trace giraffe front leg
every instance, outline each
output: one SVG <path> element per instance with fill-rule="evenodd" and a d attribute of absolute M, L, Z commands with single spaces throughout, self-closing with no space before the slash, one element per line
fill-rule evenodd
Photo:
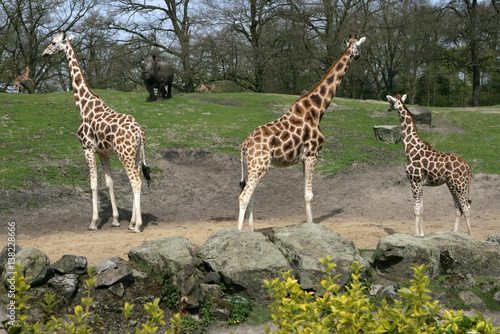
<path fill-rule="evenodd" d="M 412 191 L 414 199 L 414 204 L 415 226 L 415 236 L 424 236 L 423 221 L 423 200 L 422 202 L 423 187 L 421 183 L 419 182 L 412 181 Z"/>
<path fill-rule="evenodd" d="M 97 230 L 97 221 L 99 220 L 98 213 L 98 195 L 97 172 L 97 168 L 96 164 L 95 155 L 93 151 L 89 149 L 84 150 L 85 157 L 89 168 L 91 183 L 92 196 L 93 210 L 93 214 L 91 223 L 89 227 L 90 230 Z"/>
<path fill-rule="evenodd" d="M 112 206 L 113 218 L 112 226 L 116 227 L 120 226 L 118 219 L 119 216 L 115 198 L 113 181 L 111 177 L 111 173 L 110 162 L 109 156 L 103 155 L 104 154 L 99 154 L 100 159 L 102 164 L 104 168 L 106 185 L 108 189 L 111 203 Z"/>
<path fill-rule="evenodd" d="M 313 223 L 312 214 L 311 204 L 313 197 L 313 190 L 312 192 L 314 174 L 316 161 L 317 161 L 317 157 L 315 156 L 307 156 L 304 162 L 304 168 L 305 188 L 304 188 L 306 211 L 306 223 Z"/>

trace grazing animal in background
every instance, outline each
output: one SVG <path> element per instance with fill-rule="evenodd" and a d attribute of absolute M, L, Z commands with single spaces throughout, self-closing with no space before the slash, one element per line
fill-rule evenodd
<path fill-rule="evenodd" d="M 140 201 L 142 181 L 140 175 L 142 161 L 142 171 L 149 185 L 150 180 L 149 169 L 145 162 L 145 136 L 143 130 L 132 116 L 115 112 L 106 105 L 101 98 L 92 92 L 84 77 L 71 42 L 74 36 L 67 37 L 64 32 L 60 32 L 55 35 L 50 45 L 43 52 L 44 56 L 65 52 L 69 64 L 75 101 L 82 119 L 77 135 L 82 145 L 90 173 L 93 202 L 93 216 L 89 229 L 93 230 L 97 229 L 98 213 L 98 198 L 97 171 L 95 154 L 98 154 L 104 168 L 106 184 L 109 190 L 113 213 L 113 221 L 112 226 L 120 226 L 115 198 L 110 166 L 110 155 L 117 155 L 125 169 L 133 189 L 134 197 L 132 215 L 129 229 L 135 232 L 141 232 L 142 219 Z"/>
<path fill-rule="evenodd" d="M 20 84 L 24 81 L 28 80 L 32 82 L 33 86 L 34 84 L 33 79 L 29 78 L 30 68 L 28 67 L 26 67 L 26 69 L 25 73 L 21 75 L 14 79 L 13 83 L 12 92 L 14 92 L 14 90 L 17 86 L 17 92 L 19 95 Z"/>
<path fill-rule="evenodd" d="M 444 184 L 448 186 L 454 201 L 456 213 L 454 231 L 458 231 L 460 217 L 464 214 L 466 222 L 468 234 L 471 235 L 471 229 L 469 217 L 470 213 L 470 205 L 471 201 L 469 199 L 472 173 L 469 165 L 460 157 L 454 154 L 437 152 L 430 144 L 420 140 L 414 120 L 412 115 L 405 105 L 406 94 L 401 97 L 399 94 L 393 97 L 389 95 L 386 96 L 390 103 L 388 110 L 398 110 L 402 127 L 403 142 L 407 159 L 406 174 L 411 183 L 412 191 L 415 203 L 414 206 L 416 236 L 424 236 L 423 225 L 423 186 L 438 186 Z"/>
<path fill-rule="evenodd" d="M 172 86 L 174 75 L 174 68 L 168 63 L 159 61 L 154 54 L 153 56 L 147 56 L 144 60 L 142 66 L 141 78 L 143 81 L 150 95 L 149 97 L 149 101 L 154 101 L 154 89 L 157 88 L 157 101 L 162 101 L 165 97 L 170 98 L 172 97 Z"/>
<path fill-rule="evenodd" d="M 270 168 L 272 166 L 283 168 L 302 162 L 304 167 L 306 215 L 306 222 L 312 222 L 311 202 L 313 197 L 312 184 L 315 166 L 319 152 L 324 141 L 324 137 L 320 129 L 319 124 L 346 72 L 352 60 L 359 57 L 361 44 L 365 41 L 365 37 L 358 40 L 356 36 L 346 41 L 347 48 L 324 75 L 321 81 L 305 95 L 298 98 L 285 115 L 277 120 L 258 127 L 242 142 L 240 155 L 241 159 L 242 177 L 240 184 L 242 191 L 239 197 L 239 211 L 238 230 L 242 229 L 247 209 L 250 229 L 253 230 L 253 202 L 252 195 L 258 183 Z M 244 177 L 244 169 L 246 163 L 248 174 L 248 183 Z"/>
<path fill-rule="evenodd" d="M 214 85 L 213 85 L 210 87 L 205 84 L 201 84 L 203 85 L 198 89 L 198 93 L 199 92 L 207 91 L 205 92 L 210 93 L 217 87 Z"/>

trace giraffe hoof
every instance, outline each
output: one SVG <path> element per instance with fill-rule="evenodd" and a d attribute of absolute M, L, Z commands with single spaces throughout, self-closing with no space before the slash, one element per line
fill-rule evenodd
<path fill-rule="evenodd" d="M 118 221 L 114 221 L 111 225 L 111 226 L 116 227 L 122 226 L 121 225 Z"/>
<path fill-rule="evenodd" d="M 137 233 L 141 233 L 142 231 L 140 229 L 136 228 L 132 229 L 128 229 L 132 232 Z"/>
<path fill-rule="evenodd" d="M 97 227 L 95 226 L 90 226 L 88 229 L 88 230 L 93 231 L 97 230 Z"/>

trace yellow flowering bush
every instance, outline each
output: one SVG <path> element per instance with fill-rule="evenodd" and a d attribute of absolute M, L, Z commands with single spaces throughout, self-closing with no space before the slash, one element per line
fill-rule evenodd
<path fill-rule="evenodd" d="M 308 333 L 312 334 L 341 333 L 406 333 L 410 334 L 423 333 L 448 333 L 452 334 L 487 333 L 500 333 L 499 328 L 494 328 L 488 320 L 484 320 L 481 314 L 477 314 L 473 317 L 466 317 L 462 311 L 443 310 L 437 300 L 433 301 L 427 288 L 429 284 L 428 277 L 424 275 L 425 266 L 413 267 L 415 279 L 411 281 L 410 287 L 401 289 L 397 292 L 403 298 L 390 305 L 384 300 L 377 305 L 371 302 L 364 287 L 360 281 L 360 270 L 362 266 L 356 261 L 352 266 L 351 283 L 345 287 L 345 292 L 341 293 L 339 285 L 334 282 L 340 275 L 332 276 L 331 271 L 337 266 L 331 262 L 331 256 L 320 260 L 325 267 L 326 275 L 318 287 L 325 293 L 321 296 L 302 290 L 297 280 L 292 277 L 292 271 L 281 272 L 279 277 L 270 281 L 264 280 L 264 287 L 269 292 L 271 299 L 270 309 L 272 314 L 273 323 L 278 327 L 275 331 L 271 332 L 271 325 L 265 329 L 266 333 Z"/>

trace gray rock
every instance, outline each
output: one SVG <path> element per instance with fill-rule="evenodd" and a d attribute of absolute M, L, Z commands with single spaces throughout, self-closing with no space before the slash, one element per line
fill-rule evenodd
<path fill-rule="evenodd" d="M 47 255 L 35 248 L 23 248 L 16 255 L 16 263 L 19 263 L 23 274 L 26 279 L 26 283 L 33 287 L 45 284 L 53 275 L 53 271 L 50 267 L 50 261 Z M 8 279 L 10 279 L 13 271 L 6 263 L 2 276 L 2 280 L 7 287 L 9 284 Z"/>
<path fill-rule="evenodd" d="M 117 283 L 119 284 L 115 284 L 108 288 L 108 292 L 109 290 L 112 294 L 121 298 L 124 294 L 125 292 L 125 288 L 123 284 L 121 283 Z"/>
<path fill-rule="evenodd" d="M 167 279 L 169 283 L 175 285 L 180 291 L 182 297 L 188 297 L 184 308 L 189 309 L 198 307 L 201 300 L 201 295 L 199 279 L 197 278 L 192 253 L 192 246 L 188 239 L 184 237 L 173 237 L 147 242 L 129 251 L 129 258 L 133 261 L 146 263 L 153 271 L 163 276 Z"/>
<path fill-rule="evenodd" d="M 203 282 L 203 283 L 210 284 L 220 284 L 221 280 L 220 274 L 216 272 L 212 271 L 211 271 L 204 277 Z"/>
<path fill-rule="evenodd" d="M 447 289 L 456 288 L 472 288 L 475 284 L 476 282 L 474 277 L 470 274 L 462 275 L 464 274 L 457 274 L 459 275 L 454 275 L 445 277 L 441 284 L 442 287 Z"/>
<path fill-rule="evenodd" d="M 414 276 L 414 271 L 410 267 L 424 264 L 429 267 L 426 272 L 430 279 L 434 279 L 441 275 L 464 275 L 471 274 L 476 277 L 500 278 L 500 245 L 489 242 L 482 242 L 461 233 L 449 232 L 435 232 L 422 237 L 417 237 L 405 234 L 394 234 L 379 240 L 376 251 L 374 266 L 377 272 L 385 278 L 393 280 L 411 280 Z"/>
<path fill-rule="evenodd" d="M 61 259 L 57 261 L 52 265 L 52 269 L 59 274 L 74 274 L 81 275 L 87 273 L 87 259 L 86 257 L 71 255 L 63 255 Z"/>
<path fill-rule="evenodd" d="M 110 269 L 114 269 L 117 267 L 116 263 L 115 263 L 108 259 L 106 259 L 102 261 L 97 265 L 93 268 L 93 274 L 96 275 L 105 270 Z"/>
<path fill-rule="evenodd" d="M 395 144 L 401 142 L 402 142 L 402 130 L 401 126 L 379 125 L 381 126 L 373 126 L 375 137 L 376 140 L 391 144 Z"/>
<path fill-rule="evenodd" d="M 487 309 L 487 305 L 486 304 L 482 299 L 475 295 L 472 291 L 468 290 L 464 290 L 459 293 L 459 297 L 463 300 L 466 305 L 471 307 L 477 310 L 483 310 Z"/>
<path fill-rule="evenodd" d="M 200 285 L 203 297 L 212 300 L 221 299 L 224 294 L 220 286 L 212 284 L 206 284 L 202 283 Z"/>
<path fill-rule="evenodd" d="M 198 255 L 203 261 L 206 267 L 218 272 L 221 276 L 221 280 L 232 294 L 248 295 L 260 300 L 264 299 L 268 297 L 267 293 L 262 287 L 264 279 L 271 280 L 278 276 L 277 271 L 286 271 L 292 269 L 288 262 L 283 255 L 274 244 L 270 243 L 263 234 L 246 230 L 242 231 L 235 229 L 222 229 L 212 234 L 207 241 L 200 249 Z"/>
<path fill-rule="evenodd" d="M 109 287 L 117 283 L 129 283 L 133 281 L 132 270 L 125 260 L 118 257 L 114 257 L 109 259 L 108 259 L 113 265 L 108 266 L 108 269 L 102 270 L 96 275 L 95 288 Z"/>
<path fill-rule="evenodd" d="M 79 274 L 67 274 L 51 278 L 48 282 L 48 286 L 54 289 L 57 294 L 61 295 L 67 299 L 74 297 L 76 291 L 78 286 L 79 278 Z"/>
<path fill-rule="evenodd" d="M 492 242 L 499 243 L 500 245 L 500 232 L 498 233 L 496 233 L 492 235 L 487 238 L 487 241 Z"/>
<path fill-rule="evenodd" d="M 274 228 L 269 237 L 271 241 L 275 244 L 295 271 L 296 276 L 303 289 L 310 290 L 316 290 L 322 279 L 326 275 L 324 265 L 318 260 L 330 255 L 333 263 L 337 265 L 333 270 L 332 275 L 342 274 L 335 283 L 343 285 L 349 280 L 351 271 L 349 268 L 356 261 L 368 268 L 368 264 L 355 248 L 354 243 L 350 240 L 344 238 L 339 234 L 321 225 L 310 223 L 306 223 L 293 226 Z"/>
<path fill-rule="evenodd" d="M 140 271 L 133 269 L 132 268 L 132 273 L 134 280 L 140 280 L 145 279 L 149 276 L 147 274 L 141 271 Z"/>
<path fill-rule="evenodd" d="M 11 257 L 12 253 L 17 254 L 22 248 L 16 244 L 15 244 L 13 248 L 12 245 L 6 245 L 2 250 L 0 253 L 0 277 L 2 274 L 5 266 L 10 259 L 14 259 L 16 257 Z M 12 262 L 13 266 L 15 264 Z M 11 251 L 15 250 L 14 251 L 14 252 Z M 10 261 L 14 261 L 12 260 L 11 260 Z"/>
<path fill-rule="evenodd" d="M 426 124 L 430 125 L 432 121 L 432 112 L 428 109 L 419 105 L 414 105 L 412 106 L 408 106 L 408 110 L 410 111 L 413 116 L 414 120 L 416 124 Z"/>
<path fill-rule="evenodd" d="M 500 291 L 497 291 L 493 296 L 494 300 L 500 305 Z"/>

